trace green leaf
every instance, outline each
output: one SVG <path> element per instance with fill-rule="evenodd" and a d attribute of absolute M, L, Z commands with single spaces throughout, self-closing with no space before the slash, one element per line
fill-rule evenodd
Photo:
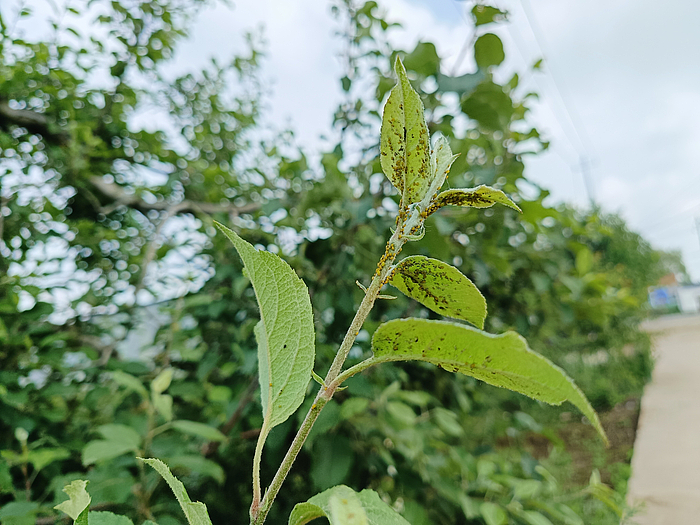
<path fill-rule="evenodd" d="M 435 199 L 428 210 L 428 215 L 446 205 L 480 208 L 488 208 L 498 203 L 509 207 L 521 213 L 520 209 L 503 191 L 482 185 L 475 188 L 467 189 L 452 189 L 441 192 Z"/>
<path fill-rule="evenodd" d="M 483 328 L 487 310 L 485 299 L 475 285 L 457 269 L 441 261 L 421 256 L 411 256 L 404 259 L 398 263 L 389 283 L 407 295 L 433 311 L 444 316 L 468 321 L 478 327 Z"/>
<path fill-rule="evenodd" d="M 505 20 L 507 13 L 495 7 L 484 5 L 476 5 L 472 8 L 471 13 L 474 19 L 475 26 L 479 26 L 494 22 Z"/>
<path fill-rule="evenodd" d="M 131 375 L 121 371 L 117 370 L 117 371 L 112 372 L 112 379 L 118 384 L 127 388 L 128 389 L 138 393 L 142 398 L 147 399 L 148 397 L 148 392 L 144 386 L 139 379 Z"/>
<path fill-rule="evenodd" d="M 222 467 L 217 463 L 207 459 L 199 455 L 182 455 L 168 458 L 168 463 L 172 469 L 183 468 L 195 472 L 203 476 L 209 476 L 222 485 L 225 480 L 225 473 Z"/>
<path fill-rule="evenodd" d="M 86 489 L 88 481 L 82 480 L 75 480 L 62 489 L 68 495 L 69 499 L 55 506 L 54 509 L 64 512 L 74 520 L 76 525 L 87 525 L 88 521 L 88 510 L 91 500 L 91 498 Z"/>
<path fill-rule="evenodd" d="M 419 74 L 425 76 L 436 75 L 440 69 L 440 58 L 434 44 L 430 42 L 419 42 L 411 53 L 406 55 L 403 62 L 406 69 L 414 71 Z"/>
<path fill-rule="evenodd" d="M 314 443 L 310 473 L 311 480 L 317 490 L 324 490 L 343 482 L 346 478 L 350 471 L 354 462 L 354 456 L 349 439 L 344 436 L 326 434 L 317 439 Z"/>
<path fill-rule="evenodd" d="M 430 161 L 430 183 L 426 195 L 431 198 L 436 195 L 438 191 L 443 185 L 452 164 L 459 155 L 453 155 L 447 138 L 441 135 L 436 139 L 434 148 L 431 152 Z"/>
<path fill-rule="evenodd" d="M 205 424 L 193 421 L 185 420 L 177 420 L 170 422 L 173 428 L 183 433 L 202 437 L 210 441 L 224 441 L 227 439 L 225 435 L 215 428 Z"/>
<path fill-rule="evenodd" d="M 157 411 L 168 421 L 171 421 L 173 416 L 173 398 L 168 394 L 158 394 L 154 392 L 152 396 L 152 402 Z"/>
<path fill-rule="evenodd" d="M 413 409 L 405 403 L 398 401 L 389 401 L 386 406 L 387 411 L 394 419 L 394 420 L 402 425 L 408 426 L 415 425 L 416 415 Z"/>
<path fill-rule="evenodd" d="M 357 415 L 365 412 L 369 406 L 369 401 L 367 398 L 359 397 L 352 397 L 343 402 L 340 411 L 340 418 L 344 420 L 352 418 Z"/>
<path fill-rule="evenodd" d="M 506 513 L 499 505 L 489 502 L 483 502 L 480 507 L 480 512 L 485 521 L 486 525 L 504 525 L 509 521 Z"/>
<path fill-rule="evenodd" d="M 480 69 L 486 69 L 492 66 L 496 66 L 502 63 L 505 58 L 504 48 L 502 42 L 499 37 L 492 33 L 486 33 L 477 39 L 474 46 L 475 60 Z"/>
<path fill-rule="evenodd" d="M 4 525 L 34 525 L 36 522 L 36 514 L 39 509 L 38 503 L 34 502 L 18 501 L 14 501 L 3 505 L 0 509 L 0 522 Z"/>
<path fill-rule="evenodd" d="M 27 459 L 33 466 L 36 471 L 39 471 L 51 463 L 70 457 L 70 453 L 67 449 L 59 448 L 45 448 L 41 449 L 30 450 L 27 455 Z"/>
<path fill-rule="evenodd" d="M 534 511 L 529 510 L 521 512 L 517 515 L 522 519 L 529 525 L 553 525 L 551 521 L 541 513 Z"/>
<path fill-rule="evenodd" d="M 486 77 L 486 75 L 482 70 L 478 70 L 474 73 L 470 73 L 457 77 L 453 77 L 441 74 L 437 75 L 438 92 L 456 92 L 460 97 L 465 94 L 471 94 Z"/>
<path fill-rule="evenodd" d="M 102 425 L 96 429 L 99 434 L 103 436 L 106 440 L 118 442 L 135 450 L 141 445 L 142 439 L 138 432 L 129 426 L 118 424 L 105 424 L 107 425 Z"/>
<path fill-rule="evenodd" d="M 509 127 L 511 120 L 516 118 L 513 100 L 504 90 L 502 86 L 489 80 L 480 83 L 468 96 L 463 96 L 461 102 L 461 110 L 471 119 L 476 120 L 481 127 L 493 131 L 505 129 Z"/>
<path fill-rule="evenodd" d="M 457 414 L 451 411 L 441 407 L 436 407 L 431 411 L 433 419 L 439 428 L 449 436 L 458 437 L 464 434 L 464 430 L 460 424 Z"/>
<path fill-rule="evenodd" d="M 88 513 L 88 525 L 133 525 L 132 520 L 125 516 L 106 511 L 96 511 Z"/>
<path fill-rule="evenodd" d="M 219 223 L 214 223 L 230 239 L 242 259 L 255 291 L 261 314 L 261 320 L 255 328 L 258 345 L 259 377 L 264 421 L 260 439 L 264 440 L 271 428 L 285 421 L 303 402 L 314 362 L 314 349 L 315 339 L 312 309 L 308 291 L 304 283 L 284 261 L 272 253 L 259 251 L 232 231 Z"/>
<path fill-rule="evenodd" d="M 153 468 L 163 477 L 174 493 L 190 525 L 211 525 L 211 521 L 204 503 L 191 501 L 187 493 L 183 484 L 176 478 L 172 474 L 167 466 L 161 461 L 157 459 L 150 459 L 138 458 Z"/>
<path fill-rule="evenodd" d="M 567 400 L 576 406 L 590 420 L 607 444 L 607 438 L 596 413 L 584 395 L 564 371 L 543 357 L 529 349 L 524 338 L 514 332 L 497 335 L 488 334 L 468 326 L 449 322 L 420 319 L 396 319 L 383 324 L 376 330 L 372 340 L 373 352 L 378 361 L 395 361 L 420 360 L 435 364 L 449 371 L 457 372 L 474 377 L 492 385 L 512 390 L 556 406 Z"/>
<path fill-rule="evenodd" d="M 311 498 L 307 502 L 298 504 L 293 509 L 288 522 L 289 525 L 303 525 L 317 518 L 326 517 L 332 525 L 410 525 L 405 519 L 380 499 L 378 494 L 372 490 L 366 489 L 358 493 L 346 486 L 340 485 L 327 490 Z"/>
<path fill-rule="evenodd" d="M 383 171 L 402 196 L 403 205 L 409 205 L 422 200 L 429 188 L 430 150 L 429 137 L 424 115 L 424 108 L 420 97 L 410 84 L 401 60 L 397 57 L 395 68 L 398 81 L 392 90 L 384 108 L 381 130 L 380 155 L 380 163 Z"/>
<path fill-rule="evenodd" d="M 156 377 L 151 383 L 151 389 L 153 393 L 159 394 L 163 393 L 170 385 L 172 380 L 173 372 L 173 368 L 168 368 L 160 372 Z"/>
<path fill-rule="evenodd" d="M 82 451 L 82 459 L 83 465 L 87 466 L 96 463 L 113 459 L 127 452 L 133 452 L 138 449 L 131 443 L 126 443 L 113 440 L 93 440 L 86 445 Z"/>

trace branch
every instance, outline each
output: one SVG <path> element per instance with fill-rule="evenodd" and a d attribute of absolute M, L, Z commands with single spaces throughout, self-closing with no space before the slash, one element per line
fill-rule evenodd
<path fill-rule="evenodd" d="M 8 126 L 13 124 L 25 128 L 32 133 L 41 135 L 47 139 L 60 145 L 67 145 L 70 140 L 69 134 L 61 131 L 56 131 L 52 128 L 53 123 L 48 115 L 31 110 L 23 109 L 14 109 L 9 106 L 8 102 L 4 100 L 0 100 L 0 126 Z"/>
<path fill-rule="evenodd" d="M 166 201 L 159 201 L 152 203 L 148 203 L 135 195 L 126 193 L 123 188 L 115 184 L 105 182 L 101 177 L 91 177 L 90 184 L 103 195 L 114 201 L 111 205 L 101 208 L 100 211 L 106 215 L 110 213 L 120 206 L 132 207 L 144 213 L 151 210 L 162 211 L 168 211 L 170 216 L 186 212 L 212 214 L 217 213 L 226 213 L 236 216 L 242 213 L 248 213 L 261 208 L 259 203 L 250 203 L 240 207 L 229 204 L 221 204 L 186 200 L 173 204 Z"/>
<path fill-rule="evenodd" d="M 106 215 L 123 205 L 137 209 L 144 213 L 150 210 L 170 210 L 172 215 L 186 212 L 212 214 L 217 213 L 227 213 L 234 216 L 254 211 L 260 208 L 260 203 L 250 203 L 238 208 L 231 204 L 222 204 L 185 200 L 174 204 L 164 201 L 148 203 L 135 195 L 128 194 L 118 185 L 105 182 L 99 177 L 92 177 L 89 181 L 93 188 L 114 202 L 106 206 L 99 206 L 97 210 Z M 68 133 L 55 130 L 53 122 L 48 115 L 31 110 L 11 108 L 6 100 L 0 100 L 0 128 L 15 125 L 26 128 L 31 133 L 39 134 L 47 140 L 63 146 L 69 145 L 71 138 Z"/>

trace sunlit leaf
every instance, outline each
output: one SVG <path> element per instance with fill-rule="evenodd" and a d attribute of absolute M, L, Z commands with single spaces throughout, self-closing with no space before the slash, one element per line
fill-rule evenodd
<path fill-rule="evenodd" d="M 54 508 L 63 512 L 69 516 L 74 520 L 76 525 L 88 525 L 88 510 L 91 500 L 91 498 L 86 489 L 88 481 L 82 480 L 75 480 L 62 489 L 68 495 L 69 499 L 55 506 Z"/>
<path fill-rule="evenodd" d="M 173 368 L 167 368 L 158 374 L 158 375 L 151 383 L 151 389 L 154 393 L 159 394 L 163 393 L 169 387 L 172 380 L 173 372 Z"/>
<path fill-rule="evenodd" d="M 508 523 L 508 518 L 506 512 L 497 504 L 490 502 L 483 502 L 480 507 L 480 512 L 485 521 L 486 525 L 504 525 Z"/>
<path fill-rule="evenodd" d="M 474 377 L 492 385 L 512 390 L 541 401 L 556 405 L 568 401 L 577 406 L 591 422 L 607 443 L 607 438 L 596 413 L 584 395 L 564 371 L 542 356 L 529 349 L 524 338 L 514 332 L 497 335 L 489 334 L 465 325 L 450 322 L 421 319 L 397 319 L 383 324 L 376 330 L 372 340 L 374 356 L 380 361 L 395 361 L 418 360 L 432 363 L 452 372 L 457 372 Z"/>
<path fill-rule="evenodd" d="M 212 525 L 205 504 L 200 502 L 192 502 L 187 493 L 183 484 L 176 478 L 172 474 L 169 468 L 161 461 L 157 459 L 149 459 L 139 458 L 145 463 L 149 465 L 159 473 L 170 487 L 175 495 L 190 525 Z"/>
<path fill-rule="evenodd" d="M 487 311 L 485 299 L 473 283 L 457 269 L 441 261 L 421 256 L 412 256 L 404 259 L 398 263 L 389 283 L 436 313 L 449 317 L 465 320 L 482 329 Z"/>
<path fill-rule="evenodd" d="M 366 489 L 358 493 L 346 486 L 340 485 L 327 490 L 311 498 L 307 502 L 298 504 L 293 509 L 289 519 L 288 525 L 303 525 L 317 518 L 326 517 L 331 525 L 410 525 L 407 521 L 389 506 L 381 500 L 378 494 L 372 490 Z"/>
<path fill-rule="evenodd" d="M 402 196 L 405 205 L 421 201 L 429 187 L 430 152 L 429 137 L 424 115 L 424 108 L 420 97 L 411 86 L 401 60 L 397 58 L 395 69 L 398 81 L 392 90 L 384 108 L 381 131 L 380 160 L 383 171 Z"/>

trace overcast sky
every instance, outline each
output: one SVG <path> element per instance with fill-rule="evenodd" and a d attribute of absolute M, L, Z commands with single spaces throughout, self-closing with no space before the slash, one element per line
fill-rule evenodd
<path fill-rule="evenodd" d="M 496 3 L 510 12 L 510 21 L 495 30 L 505 42 L 507 59 L 498 73 L 503 79 L 515 71 L 542 97 L 532 113 L 532 120 L 553 144 L 547 153 L 527 161 L 527 176 L 552 192 L 552 202 L 565 201 L 584 206 L 589 202 L 580 167 L 582 157 L 590 164 L 590 181 L 594 198 L 606 211 L 619 211 L 633 229 L 645 235 L 657 248 L 682 249 L 687 267 L 696 281 L 700 281 L 700 236 L 693 222 L 700 214 L 700 2 L 696 0 L 671 0 L 661 3 L 650 0 L 502 0 Z M 242 47 L 241 32 L 264 24 L 269 50 L 263 73 L 274 82 L 269 114 L 278 122 L 291 124 L 303 146 L 318 147 L 320 134 L 328 133 L 333 111 L 342 97 L 339 84 L 338 42 L 328 0 L 239 0 L 233 10 L 219 7 L 202 11 L 186 49 L 178 57 L 179 65 L 192 67 L 211 54 L 223 57 Z M 435 42 L 449 71 L 472 28 L 467 13 L 473 3 L 454 0 L 380 0 L 390 19 L 401 21 L 405 27 L 393 36 L 396 43 L 408 46 L 421 39 Z M 527 74 L 528 67 L 542 55 L 546 59 L 543 74 Z M 467 72 L 474 66 L 465 59 L 459 72 Z"/>

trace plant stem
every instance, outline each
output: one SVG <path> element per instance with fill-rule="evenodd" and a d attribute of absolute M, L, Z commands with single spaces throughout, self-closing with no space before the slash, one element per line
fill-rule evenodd
<path fill-rule="evenodd" d="M 258 437 L 254 454 L 253 467 L 253 500 L 251 504 L 250 513 L 251 520 L 255 518 L 259 511 L 261 500 L 261 495 L 260 468 L 262 451 L 269 429 L 264 425 Z"/>
<path fill-rule="evenodd" d="M 340 384 L 337 380 L 340 375 L 342 367 L 363 324 L 370 312 L 382 287 L 392 271 L 392 264 L 407 239 L 402 235 L 403 225 L 399 224 L 396 231 L 387 243 L 385 254 L 380 261 L 372 281 L 355 315 L 324 381 L 324 386 L 320 388 L 313 404 L 306 416 L 281 464 L 262 500 L 255 514 L 251 505 L 251 525 L 262 525 L 265 521 L 273 502 L 322 409 L 332 397 Z"/>

